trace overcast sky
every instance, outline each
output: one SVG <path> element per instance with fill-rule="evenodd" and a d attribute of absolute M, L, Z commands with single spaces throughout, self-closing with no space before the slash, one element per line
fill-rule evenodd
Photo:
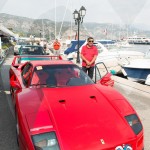
<path fill-rule="evenodd" d="M 109 23 L 115 23 L 132 24 L 139 23 L 143 24 L 150 25 L 150 18 L 149 20 L 150 12 L 150 0 L 0 0 L 0 13 L 6 13 L 14 15 L 23 16 L 37 19 L 40 16 L 46 12 L 50 10 L 56 6 L 60 6 L 63 5 L 69 9 L 72 13 L 75 9 L 79 10 L 81 6 L 84 6 L 87 10 L 86 17 L 85 15 L 84 22 L 88 22 Z M 57 17 L 57 12 L 58 10 L 56 8 L 56 19 Z M 55 17 L 55 13 L 54 11 L 54 15 Z"/>

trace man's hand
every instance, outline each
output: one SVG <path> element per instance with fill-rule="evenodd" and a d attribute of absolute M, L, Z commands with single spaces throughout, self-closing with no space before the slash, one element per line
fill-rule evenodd
<path fill-rule="evenodd" d="M 89 67 L 91 65 L 89 61 L 87 60 L 86 59 L 86 63 Z"/>

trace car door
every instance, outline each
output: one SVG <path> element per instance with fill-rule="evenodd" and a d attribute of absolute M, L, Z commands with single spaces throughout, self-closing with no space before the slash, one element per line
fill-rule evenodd
<path fill-rule="evenodd" d="M 22 91 L 22 89 L 28 87 L 30 85 L 32 74 L 32 70 L 33 66 L 29 63 L 26 63 L 28 64 L 22 66 L 20 69 L 21 72 L 19 73 L 20 72 L 16 73 L 19 75 L 16 75 L 15 73 L 11 76 L 10 83 L 10 91 L 12 96 L 12 100 L 15 107 L 16 101 L 16 97 L 18 92 Z"/>
<path fill-rule="evenodd" d="M 112 74 L 110 73 L 109 72 L 107 68 L 103 62 L 100 62 L 96 64 L 94 68 L 94 70 L 93 81 L 98 84 L 101 84 L 107 86 L 113 86 L 114 84 L 114 80 L 112 78 Z"/>

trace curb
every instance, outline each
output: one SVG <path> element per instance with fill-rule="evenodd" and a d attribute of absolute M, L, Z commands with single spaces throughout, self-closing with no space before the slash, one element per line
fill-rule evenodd
<path fill-rule="evenodd" d="M 146 93 L 149 94 L 150 94 L 150 86 L 142 84 L 128 80 L 120 77 L 114 76 L 112 76 L 112 77 L 116 83 L 120 83 L 119 84 L 127 86 L 135 89 Z"/>

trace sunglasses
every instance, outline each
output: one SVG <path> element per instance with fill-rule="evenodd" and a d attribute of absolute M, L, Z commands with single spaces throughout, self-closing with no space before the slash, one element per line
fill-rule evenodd
<path fill-rule="evenodd" d="M 91 43 L 95 42 L 93 40 L 89 40 L 88 42 L 93 42 Z"/>

